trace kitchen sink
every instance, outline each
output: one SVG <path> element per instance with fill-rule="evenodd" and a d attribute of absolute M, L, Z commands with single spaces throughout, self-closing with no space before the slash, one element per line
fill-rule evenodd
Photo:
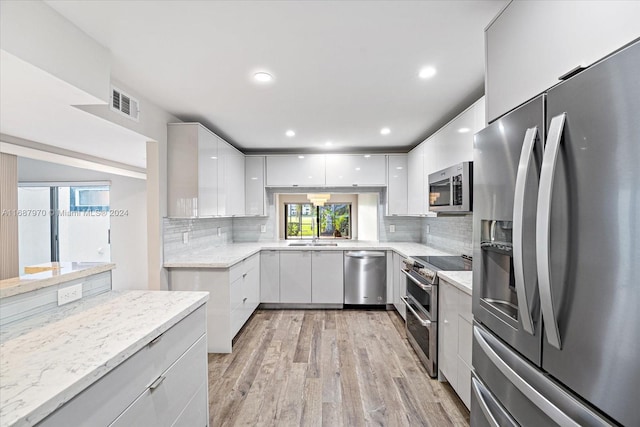
<path fill-rule="evenodd" d="M 338 244 L 337 243 L 327 242 L 315 242 L 317 243 L 309 242 L 297 242 L 295 243 L 289 243 L 288 246 L 293 247 L 314 247 L 333 246 L 338 246 Z"/>

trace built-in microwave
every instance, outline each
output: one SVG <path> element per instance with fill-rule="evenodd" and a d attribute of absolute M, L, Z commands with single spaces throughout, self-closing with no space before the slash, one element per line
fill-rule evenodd
<path fill-rule="evenodd" d="M 429 210 L 435 212 L 441 212 L 464 213 L 472 211 L 472 202 L 473 174 L 472 161 L 460 163 L 429 175 Z"/>

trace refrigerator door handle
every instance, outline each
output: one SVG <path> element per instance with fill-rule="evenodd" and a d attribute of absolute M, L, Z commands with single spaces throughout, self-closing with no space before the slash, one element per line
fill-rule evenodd
<path fill-rule="evenodd" d="M 474 377 L 472 375 L 472 391 L 476 398 L 480 409 L 490 427 L 506 427 L 501 425 L 492 411 L 487 402 L 485 396 L 488 392 L 482 383 Z M 501 418 L 504 424 L 508 423 L 509 427 L 516 427 L 519 425 L 504 411 Z"/>
<path fill-rule="evenodd" d="M 513 219 L 513 254 L 515 285 L 520 317 L 522 322 L 523 329 L 532 336 L 534 332 L 530 307 L 528 302 L 524 278 L 523 249 L 523 228 L 524 206 L 526 183 L 535 143 L 538 136 L 538 127 L 528 128 L 525 134 L 516 177 L 514 198 Z"/>
<path fill-rule="evenodd" d="M 505 377 L 531 402 L 542 411 L 550 418 L 560 426 L 565 427 L 580 427 L 580 424 L 577 423 L 545 397 L 523 378 L 499 356 L 483 336 L 483 334 L 477 326 L 474 326 L 473 334 L 475 340 L 488 358 Z"/>
<path fill-rule="evenodd" d="M 557 160 L 566 117 L 566 112 L 552 118 L 549 128 L 546 147 L 541 168 L 539 189 L 536 218 L 536 258 L 541 307 L 544 321 L 544 326 L 549 344 L 556 348 L 561 350 L 561 340 L 551 290 L 550 259 L 550 229 L 552 192 Z"/>

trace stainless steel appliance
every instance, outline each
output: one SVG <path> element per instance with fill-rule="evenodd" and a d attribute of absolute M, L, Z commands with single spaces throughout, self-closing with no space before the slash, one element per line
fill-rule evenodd
<path fill-rule="evenodd" d="M 472 162 L 463 162 L 429 175 L 429 211 L 442 212 L 465 213 L 472 211 L 472 207 L 473 171 Z"/>
<path fill-rule="evenodd" d="M 423 257 L 415 256 L 403 260 L 404 267 L 401 271 L 406 277 L 406 283 L 407 295 L 401 297 L 407 308 L 406 327 L 407 338 L 431 377 L 435 377 L 437 373 L 437 350 L 438 336 L 437 331 L 438 309 L 438 271 L 452 271 L 471 270 L 472 265 L 470 257 L 454 256 L 433 256 Z"/>
<path fill-rule="evenodd" d="M 387 286 L 386 281 L 386 253 L 382 251 L 349 251 L 344 253 L 344 304 L 371 305 L 386 305 L 387 298 L 386 293 Z"/>
<path fill-rule="evenodd" d="M 473 333 L 472 425 L 571 426 L 638 425 L 640 412 L 636 394 L 640 387 L 640 288 L 636 273 L 640 263 L 640 106 L 640 41 L 632 44 L 565 81 L 498 120 L 476 135 L 474 145 L 474 261 L 473 311 L 475 321 Z"/>

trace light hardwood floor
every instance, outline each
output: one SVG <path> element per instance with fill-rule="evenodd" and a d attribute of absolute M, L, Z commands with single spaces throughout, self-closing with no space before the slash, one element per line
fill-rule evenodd
<path fill-rule="evenodd" d="M 258 310 L 235 339 L 232 354 L 209 354 L 209 393 L 211 426 L 400 426 L 469 426 L 469 412 L 448 385 L 429 378 L 406 339 L 401 317 L 394 311 L 367 310 Z"/>

